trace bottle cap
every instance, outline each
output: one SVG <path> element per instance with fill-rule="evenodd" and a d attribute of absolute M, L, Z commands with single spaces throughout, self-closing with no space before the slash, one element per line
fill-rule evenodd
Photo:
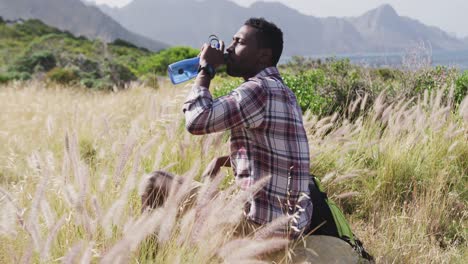
<path fill-rule="evenodd" d="M 219 38 L 215 35 L 213 34 L 209 36 L 209 40 L 208 43 L 209 43 L 211 47 L 215 48 L 219 48 L 220 47 Z"/>

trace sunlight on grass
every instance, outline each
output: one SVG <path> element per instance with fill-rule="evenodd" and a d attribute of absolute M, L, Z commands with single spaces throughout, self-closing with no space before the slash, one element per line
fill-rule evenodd
<path fill-rule="evenodd" d="M 191 136 L 184 129 L 184 120 L 181 107 L 188 89 L 163 83 L 158 91 L 135 85 L 119 93 L 93 92 L 80 88 L 46 87 L 40 82 L 12 83 L 0 89 L 0 211 L 0 263 L 35 262 L 102 263 L 239 263 L 253 261 L 264 254 L 286 247 L 287 241 L 268 237 L 269 229 L 260 237 L 252 234 L 244 238 L 234 234 L 241 220 L 246 194 L 231 186 L 232 174 L 226 169 L 223 173 L 228 175 L 225 181 L 204 182 L 205 188 L 200 188 L 197 203 L 193 208 L 184 208 L 184 198 L 193 186 L 186 184 L 173 193 L 162 208 L 142 214 L 138 190 L 145 180 L 145 174 L 155 170 L 165 170 L 188 179 L 200 180 L 200 175 L 212 158 L 229 153 L 229 138 L 225 133 L 203 136 Z M 320 119 L 308 112 L 303 115 L 311 151 L 311 172 L 321 178 L 330 196 L 340 204 L 351 221 L 352 227 L 379 263 L 462 263 L 467 253 L 468 98 L 456 106 L 448 95 L 435 91 L 416 98 L 387 103 L 382 93 L 366 112 L 366 99 L 360 97 L 344 115 L 333 115 Z M 282 262 L 286 262 L 294 247 L 285 251 Z M 220 186 L 224 190 L 217 194 L 211 193 Z"/>

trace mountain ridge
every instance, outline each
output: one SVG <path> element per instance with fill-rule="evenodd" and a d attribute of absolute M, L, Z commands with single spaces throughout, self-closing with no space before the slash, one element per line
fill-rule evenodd
<path fill-rule="evenodd" d="M 427 26 L 416 20 L 405 16 L 399 16 L 395 10 L 390 5 L 386 4 L 365 13 L 361 16 L 348 19 L 368 42 L 378 49 L 376 51 L 385 51 L 386 43 L 396 43 L 396 47 L 401 50 L 407 48 L 407 43 L 414 45 L 420 42 L 427 42 L 436 50 L 451 50 L 462 49 L 463 44 L 462 41 L 448 35 L 449 34 L 434 26 Z"/>
<path fill-rule="evenodd" d="M 91 38 L 99 38 L 107 42 L 113 41 L 117 39 L 122 39 L 133 43 L 136 45 L 150 49 L 155 51 L 167 47 L 167 44 L 152 39 L 132 32 L 125 28 L 119 23 L 96 7 L 85 3 L 79 0 L 42 0 L 41 2 L 32 0 L 0 0 L 0 16 L 10 20 L 20 19 L 39 19 L 45 23 L 63 30 L 69 31 L 74 34 L 81 35 Z"/>
<path fill-rule="evenodd" d="M 385 4 L 372 9 L 357 17 L 317 17 L 304 14 L 281 3 L 275 2 L 254 2 L 248 7 L 242 7 L 233 2 L 225 0 L 207 0 L 203 1 L 189 0 L 168 1 L 164 0 L 135 0 L 120 8 L 112 8 L 101 6 L 99 8 L 131 30 L 152 38 L 156 36 L 173 45 L 186 45 L 198 48 L 209 34 L 218 33 L 220 38 L 229 40 L 246 19 L 253 16 L 258 17 L 263 17 L 274 22 L 283 30 L 285 38 L 285 55 L 305 55 L 339 53 L 385 52 L 402 51 L 421 42 L 428 42 L 434 50 L 455 50 L 462 49 L 466 46 L 466 42 L 450 36 L 439 28 L 427 26 L 416 20 L 399 15 L 391 5 Z M 165 25 L 162 27 L 155 26 L 147 27 L 148 23 L 155 25 Z"/>

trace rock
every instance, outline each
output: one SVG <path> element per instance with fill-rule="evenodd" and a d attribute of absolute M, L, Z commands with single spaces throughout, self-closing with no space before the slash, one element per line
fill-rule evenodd
<path fill-rule="evenodd" d="M 346 242 L 338 238 L 327 236 L 312 235 L 305 238 L 305 243 L 300 243 L 294 251 L 292 263 L 359 263 L 360 259 L 359 257 L 352 247 Z"/>

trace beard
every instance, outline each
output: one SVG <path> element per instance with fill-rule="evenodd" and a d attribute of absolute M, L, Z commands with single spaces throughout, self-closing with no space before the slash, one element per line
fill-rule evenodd
<path fill-rule="evenodd" d="M 258 73 L 252 68 L 254 67 L 249 67 L 247 66 L 252 66 L 250 62 L 249 64 L 246 63 L 238 62 L 231 60 L 227 62 L 226 67 L 226 71 L 229 76 L 236 77 L 242 77 L 247 80 L 247 79 L 256 75 Z"/>
<path fill-rule="evenodd" d="M 228 55 L 226 61 L 226 71 L 229 76 L 236 77 L 242 77 L 242 67 L 241 63 L 235 61 L 232 57 Z"/>
<path fill-rule="evenodd" d="M 243 76 L 242 71 L 237 65 L 229 64 L 227 64 L 226 71 L 229 76 L 236 77 L 241 77 Z"/>

